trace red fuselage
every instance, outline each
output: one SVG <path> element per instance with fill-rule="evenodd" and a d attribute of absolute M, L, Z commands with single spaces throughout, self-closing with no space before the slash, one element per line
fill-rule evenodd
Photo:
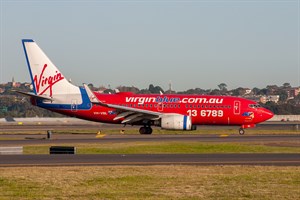
<path fill-rule="evenodd" d="M 227 96 L 194 95 L 168 95 L 152 94 L 142 95 L 125 92 L 121 92 L 116 94 L 106 94 L 94 93 L 101 102 L 133 108 L 158 112 L 163 113 L 172 113 L 191 116 L 193 125 L 238 125 L 244 128 L 252 127 L 256 124 L 267 120 L 273 117 L 273 113 L 266 109 L 259 106 L 256 102 L 242 98 Z M 114 108 L 109 108 L 98 105 L 92 105 L 90 109 L 82 110 L 76 109 L 75 106 L 72 110 L 52 109 L 52 110 L 60 113 L 84 119 L 107 123 L 121 123 L 122 119 L 114 120 L 117 115 Z"/>

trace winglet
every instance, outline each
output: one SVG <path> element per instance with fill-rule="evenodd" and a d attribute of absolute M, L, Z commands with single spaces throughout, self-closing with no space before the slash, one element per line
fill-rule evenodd
<path fill-rule="evenodd" d="M 92 102 L 90 103 L 97 104 L 103 105 L 103 104 L 94 94 L 88 86 L 84 83 L 83 85 L 86 91 L 90 101 Z"/>

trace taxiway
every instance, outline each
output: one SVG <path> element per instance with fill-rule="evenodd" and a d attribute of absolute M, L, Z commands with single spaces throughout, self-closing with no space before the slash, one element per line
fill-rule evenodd
<path fill-rule="evenodd" d="M 300 166 L 300 154 L 115 154 L 71 155 L 58 155 L 0 155 L 0 167 L 23 166 L 81 166 L 104 165 L 173 165 L 177 164 L 184 165 L 261 165 L 284 166 Z"/>

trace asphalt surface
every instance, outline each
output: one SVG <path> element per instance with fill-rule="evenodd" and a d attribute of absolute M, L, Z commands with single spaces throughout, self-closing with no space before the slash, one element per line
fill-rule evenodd
<path fill-rule="evenodd" d="M 95 134 L 53 134 L 50 139 L 46 139 L 47 135 L 13 135 L 0 135 L 0 146 L 24 145 L 45 144 L 64 144 L 87 143 L 115 143 L 138 142 L 166 142 L 177 141 L 206 142 L 227 143 L 231 142 L 242 143 L 272 143 L 280 145 L 284 144 L 288 146 L 295 146 L 295 143 L 300 145 L 300 134 L 284 135 L 286 134 L 278 135 L 214 135 L 190 135 L 186 134 L 176 135 L 114 135 L 102 135 L 98 136 Z"/>
<path fill-rule="evenodd" d="M 120 124 L 110 124 L 96 123 L 92 122 L 92 123 L 81 124 L 59 123 L 60 122 L 55 123 L 51 122 L 47 123 L 43 122 L 44 123 L 31 123 L 27 122 L 21 125 L 16 122 L 10 122 L 8 123 L 0 123 L 0 132 L 25 131 L 24 130 L 30 131 L 41 130 L 45 131 L 46 130 L 87 130 L 85 129 L 97 130 L 102 129 L 100 130 L 114 129 L 118 130 L 124 128 L 124 126 Z M 300 122 L 294 122 L 266 122 L 256 125 L 256 129 L 261 130 L 267 129 L 270 130 L 295 130 L 296 126 L 300 127 Z M 216 125 L 208 126 L 204 125 L 200 125 L 196 128 L 200 130 L 203 129 L 225 129 L 229 126 L 214 126 Z M 136 129 L 138 133 L 138 126 L 126 126 L 126 129 Z M 239 126 L 231 126 L 231 128 L 235 127 L 238 131 Z M 155 128 L 157 127 L 152 127 Z"/>
<path fill-rule="evenodd" d="M 172 165 L 176 164 L 185 165 L 256 165 L 289 166 L 300 166 L 300 154 L 107 154 L 85 155 L 69 155 L 54 154 L 50 155 L 0 155 L 0 167 L 25 166 L 77 166 L 110 165 Z"/>
<path fill-rule="evenodd" d="M 190 165 L 262 165 L 285 166 L 300 166 L 300 154 L 273 154 L 269 153 L 265 154 L 240 154 L 235 154 L 129 154 L 116 154 L 76 155 L 61 155 L 57 154 L 47 155 L 0 155 L 0 167 L 21 166 L 76 166 L 87 165 L 91 166 L 96 165 L 171 165 L 175 164 Z M 105 143 L 143 142 L 159 142 L 180 141 L 224 143 L 224 142 L 249 143 L 261 144 L 261 143 L 285 146 L 299 147 L 300 143 L 300 135 L 237 135 L 107 135 L 97 139 L 94 135 L 74 134 L 58 134 L 49 140 L 45 139 L 40 135 L 1 135 L 0 146 L 21 146 L 43 144 L 55 145 L 62 144 L 75 145 L 79 143 Z M 10 137 L 10 140 L 6 140 L 2 137 Z"/>
<path fill-rule="evenodd" d="M 175 164 L 190 165 L 263 165 L 286 166 L 300 166 L 300 154 L 271 154 L 266 154 L 129 154 L 116 154 L 76 155 L 0 155 L 0 167 L 23 166 L 70 166 L 93 165 L 171 165 Z M 246 134 L 241 136 L 236 134 L 232 135 L 214 135 L 210 134 L 206 135 L 190 135 L 185 133 L 178 135 L 123 135 L 101 135 L 96 138 L 96 134 L 52 134 L 51 139 L 46 139 L 47 135 L 36 134 L 31 135 L 27 134 L 0 134 L 0 147 L 5 147 L 35 145 L 59 145 L 64 144 L 76 146 L 79 143 L 95 143 L 100 145 L 104 143 L 149 142 L 179 142 L 183 141 L 188 142 L 219 143 L 240 143 L 261 144 L 275 146 L 300 147 L 300 134 L 294 134 L 290 135 L 280 134 L 273 135 L 271 130 L 269 135 L 248 135 Z M 40 126 L 35 125 L 31 126 L 0 126 L 0 130 L 10 131 L 27 130 L 49 130 L 53 129 L 53 125 L 49 125 Z M 68 130 L 73 128 L 85 130 L 88 126 L 68 126 L 54 127 Z M 97 130 L 99 126 L 92 126 Z M 280 129 L 276 125 L 274 129 Z"/>

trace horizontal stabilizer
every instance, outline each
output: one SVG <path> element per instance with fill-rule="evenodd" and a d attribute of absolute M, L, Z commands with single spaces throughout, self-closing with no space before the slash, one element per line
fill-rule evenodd
<path fill-rule="evenodd" d="M 35 98 L 36 99 L 46 100 L 53 101 L 53 98 L 45 96 L 37 95 L 31 92 L 25 92 L 14 90 L 11 91 L 16 92 L 20 94 Z"/>

